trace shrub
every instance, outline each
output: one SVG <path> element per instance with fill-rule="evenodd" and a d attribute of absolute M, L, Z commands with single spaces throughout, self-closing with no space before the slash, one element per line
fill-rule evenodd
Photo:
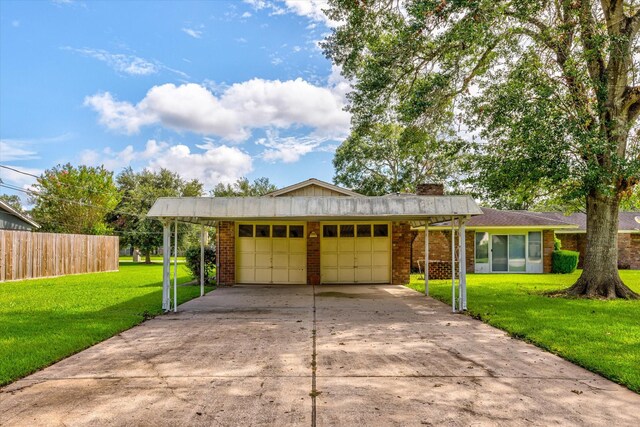
<path fill-rule="evenodd" d="M 566 250 L 557 250 L 552 253 L 552 272 L 555 273 L 566 274 L 574 272 L 577 268 L 579 256 L 579 252 L 572 251 Z"/>
<path fill-rule="evenodd" d="M 193 278 L 199 282 L 200 282 L 200 270 L 201 250 L 199 246 L 194 246 L 187 249 L 185 253 L 185 259 L 186 265 L 189 269 Z M 212 284 L 215 280 L 215 275 L 216 253 L 214 249 L 210 247 L 205 247 L 204 254 L 205 267 L 204 276 L 205 284 Z"/>
<path fill-rule="evenodd" d="M 559 238 L 554 236 L 554 251 L 560 251 L 562 247 L 562 243 L 560 239 Z"/>

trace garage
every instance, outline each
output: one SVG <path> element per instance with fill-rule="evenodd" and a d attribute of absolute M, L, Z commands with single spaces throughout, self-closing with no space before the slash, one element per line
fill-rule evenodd
<path fill-rule="evenodd" d="M 342 284 L 355 283 L 390 283 L 391 263 L 391 252 L 390 223 L 354 222 L 322 222 L 321 227 L 321 254 L 320 258 L 321 270 L 321 283 L 330 284 L 338 283 Z"/>
<path fill-rule="evenodd" d="M 250 284 L 254 283 L 269 284 L 303 284 L 307 283 L 305 223 L 275 222 L 266 223 L 262 222 L 236 223 L 236 276 L 238 284 Z"/>

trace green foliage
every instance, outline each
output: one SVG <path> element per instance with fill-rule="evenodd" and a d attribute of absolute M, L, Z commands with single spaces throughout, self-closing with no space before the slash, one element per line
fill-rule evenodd
<path fill-rule="evenodd" d="M 583 207 L 588 195 L 605 194 L 613 204 L 614 195 L 624 200 L 632 195 L 640 177 L 640 145 L 635 125 L 640 109 L 640 93 L 631 48 L 637 44 L 640 14 L 633 15 L 634 6 L 619 7 L 616 15 L 603 13 L 601 4 L 592 0 L 571 3 L 536 0 L 521 2 L 485 0 L 471 1 L 403 0 L 395 6 L 385 0 L 366 1 L 332 0 L 328 12 L 332 19 L 343 22 L 323 43 L 324 52 L 354 83 L 349 106 L 356 135 L 378 123 L 399 122 L 433 132 L 452 119 L 465 124 L 480 140 L 474 140 L 469 149 L 475 154 L 463 172 L 475 195 L 497 208 L 528 209 L 542 200 L 555 200 L 554 204 L 575 210 L 576 203 Z"/>
<path fill-rule="evenodd" d="M 459 168 L 455 167 L 462 158 L 461 153 L 464 145 L 462 141 L 453 139 L 446 141 L 416 127 L 404 128 L 398 125 L 388 124 L 378 124 L 365 129 L 361 128 L 353 133 L 337 148 L 333 163 L 337 173 L 334 178 L 336 184 L 345 186 L 365 195 L 380 195 L 398 192 L 414 192 L 416 184 L 427 182 L 441 182 L 452 176 Z"/>
<path fill-rule="evenodd" d="M 104 340 L 142 322 L 147 318 L 161 313 L 162 287 L 162 263 L 149 265 L 129 263 L 120 263 L 120 272 L 113 272 L 77 275 L 2 283 L 0 287 L 0 386 L 24 376 Z M 200 295 L 199 286 L 178 286 L 178 302 L 182 303 Z M 178 264 L 178 283 L 183 284 L 190 280 L 187 268 Z"/>
<path fill-rule="evenodd" d="M 158 220 L 144 218 L 147 212 L 159 197 L 200 197 L 203 192 L 203 185 L 197 180 L 186 181 L 177 174 L 165 169 L 155 172 L 147 170 L 135 172 L 129 167 L 119 174 L 116 179 L 118 187 L 122 193 L 122 200 L 111 217 L 111 222 L 116 230 L 121 233 L 121 244 L 130 245 L 140 249 L 142 253 L 148 256 L 151 250 L 163 246 L 162 225 Z M 189 234 L 197 233 L 192 225 L 184 224 L 178 224 L 178 243 L 181 248 Z"/>
<path fill-rule="evenodd" d="M 44 172 L 37 180 L 31 200 L 34 205 L 31 215 L 42 227 L 40 231 L 82 234 L 109 234 L 110 228 L 107 222 L 107 214 L 116 207 L 121 199 L 121 195 L 113 179 L 113 173 L 101 167 L 90 167 L 82 165 L 75 167 L 70 164 L 57 166 Z"/>
<path fill-rule="evenodd" d="M 561 241 L 558 237 L 554 236 L 554 251 L 558 251 L 561 250 L 562 246 L 562 242 Z"/>
<path fill-rule="evenodd" d="M 540 274 L 509 275 L 505 274 L 469 274 L 467 280 L 469 314 L 487 323 L 554 353 L 570 361 L 624 385 L 636 392 L 640 392 L 640 323 L 638 319 L 638 301 L 619 300 L 613 301 L 549 297 L 544 294 L 560 290 L 575 282 L 580 272 L 564 275 Z M 451 301 L 451 280 L 430 280 L 430 295 L 448 305 Z M 621 276 L 635 292 L 640 292 L 640 271 L 621 271 Z M 412 275 L 409 287 L 424 293 L 424 280 L 420 280 L 417 275 Z"/>
<path fill-rule="evenodd" d="M 268 178 L 264 177 L 255 179 L 252 183 L 245 177 L 239 179 L 233 184 L 226 184 L 220 183 L 209 193 L 215 197 L 258 197 L 277 190 L 276 186 L 270 182 Z"/>
<path fill-rule="evenodd" d="M 201 250 L 200 246 L 192 246 L 187 249 L 185 253 L 185 262 L 187 267 L 190 271 L 193 279 L 197 280 L 200 284 L 201 258 Z M 215 282 L 216 250 L 210 247 L 204 247 L 204 261 L 205 265 L 204 276 L 204 280 L 205 284 L 210 284 Z"/>
<path fill-rule="evenodd" d="M 559 274 L 566 274 L 573 273 L 576 269 L 578 264 L 579 258 L 579 252 L 572 251 L 566 250 L 554 250 L 552 253 L 552 272 Z"/>
<path fill-rule="evenodd" d="M 23 213 L 24 211 L 20 197 L 16 195 L 0 194 L 0 200 L 4 202 L 8 205 L 10 206 L 17 211 Z"/>

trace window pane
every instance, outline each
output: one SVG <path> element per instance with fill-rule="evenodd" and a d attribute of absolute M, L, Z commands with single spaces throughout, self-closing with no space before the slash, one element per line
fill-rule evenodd
<path fill-rule="evenodd" d="M 287 226 L 285 225 L 273 225 L 273 237 L 277 237 L 286 238 L 287 234 Z"/>
<path fill-rule="evenodd" d="M 337 225 L 324 225 L 323 228 L 323 237 L 337 237 Z"/>
<path fill-rule="evenodd" d="M 340 225 L 340 237 L 354 237 L 354 225 Z"/>
<path fill-rule="evenodd" d="M 504 272 L 508 271 L 508 236 L 504 235 L 491 235 L 492 249 L 492 271 L 497 272 Z"/>
<path fill-rule="evenodd" d="M 240 224 L 239 227 L 239 237 L 253 237 L 253 225 L 249 224 Z"/>
<path fill-rule="evenodd" d="M 270 225 L 256 225 L 256 237 L 270 237 Z"/>
<path fill-rule="evenodd" d="M 369 224 L 360 224 L 358 225 L 357 226 L 357 236 L 360 237 L 371 237 L 371 225 Z"/>
<path fill-rule="evenodd" d="M 289 237 L 292 238 L 303 238 L 304 236 L 304 226 L 300 225 L 293 225 L 289 226 Z"/>
<path fill-rule="evenodd" d="M 516 272 L 526 272 L 525 248 L 525 244 L 526 236 L 522 235 L 509 235 L 509 271 Z"/>
<path fill-rule="evenodd" d="M 489 263 L 489 232 L 482 232 L 480 233 L 476 233 L 475 242 L 476 246 L 475 251 L 475 257 L 476 263 Z"/>
<path fill-rule="evenodd" d="M 374 237 L 388 237 L 388 225 L 386 224 L 374 224 L 373 229 Z"/>
<path fill-rule="evenodd" d="M 542 241 L 541 232 L 528 232 L 528 254 L 529 260 L 536 261 L 541 260 L 542 256 Z"/>

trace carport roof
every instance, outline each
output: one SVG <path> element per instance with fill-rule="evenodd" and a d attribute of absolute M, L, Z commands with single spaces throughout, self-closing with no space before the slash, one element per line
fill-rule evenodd
<path fill-rule="evenodd" d="M 153 218 L 209 225 L 214 225 L 216 221 L 265 220 L 399 220 L 411 221 L 414 226 L 423 224 L 427 219 L 431 223 L 442 221 L 456 217 L 469 217 L 484 213 L 470 196 L 403 196 L 349 197 L 235 197 L 228 198 L 216 197 L 194 197 L 158 198 L 146 216 Z"/>

